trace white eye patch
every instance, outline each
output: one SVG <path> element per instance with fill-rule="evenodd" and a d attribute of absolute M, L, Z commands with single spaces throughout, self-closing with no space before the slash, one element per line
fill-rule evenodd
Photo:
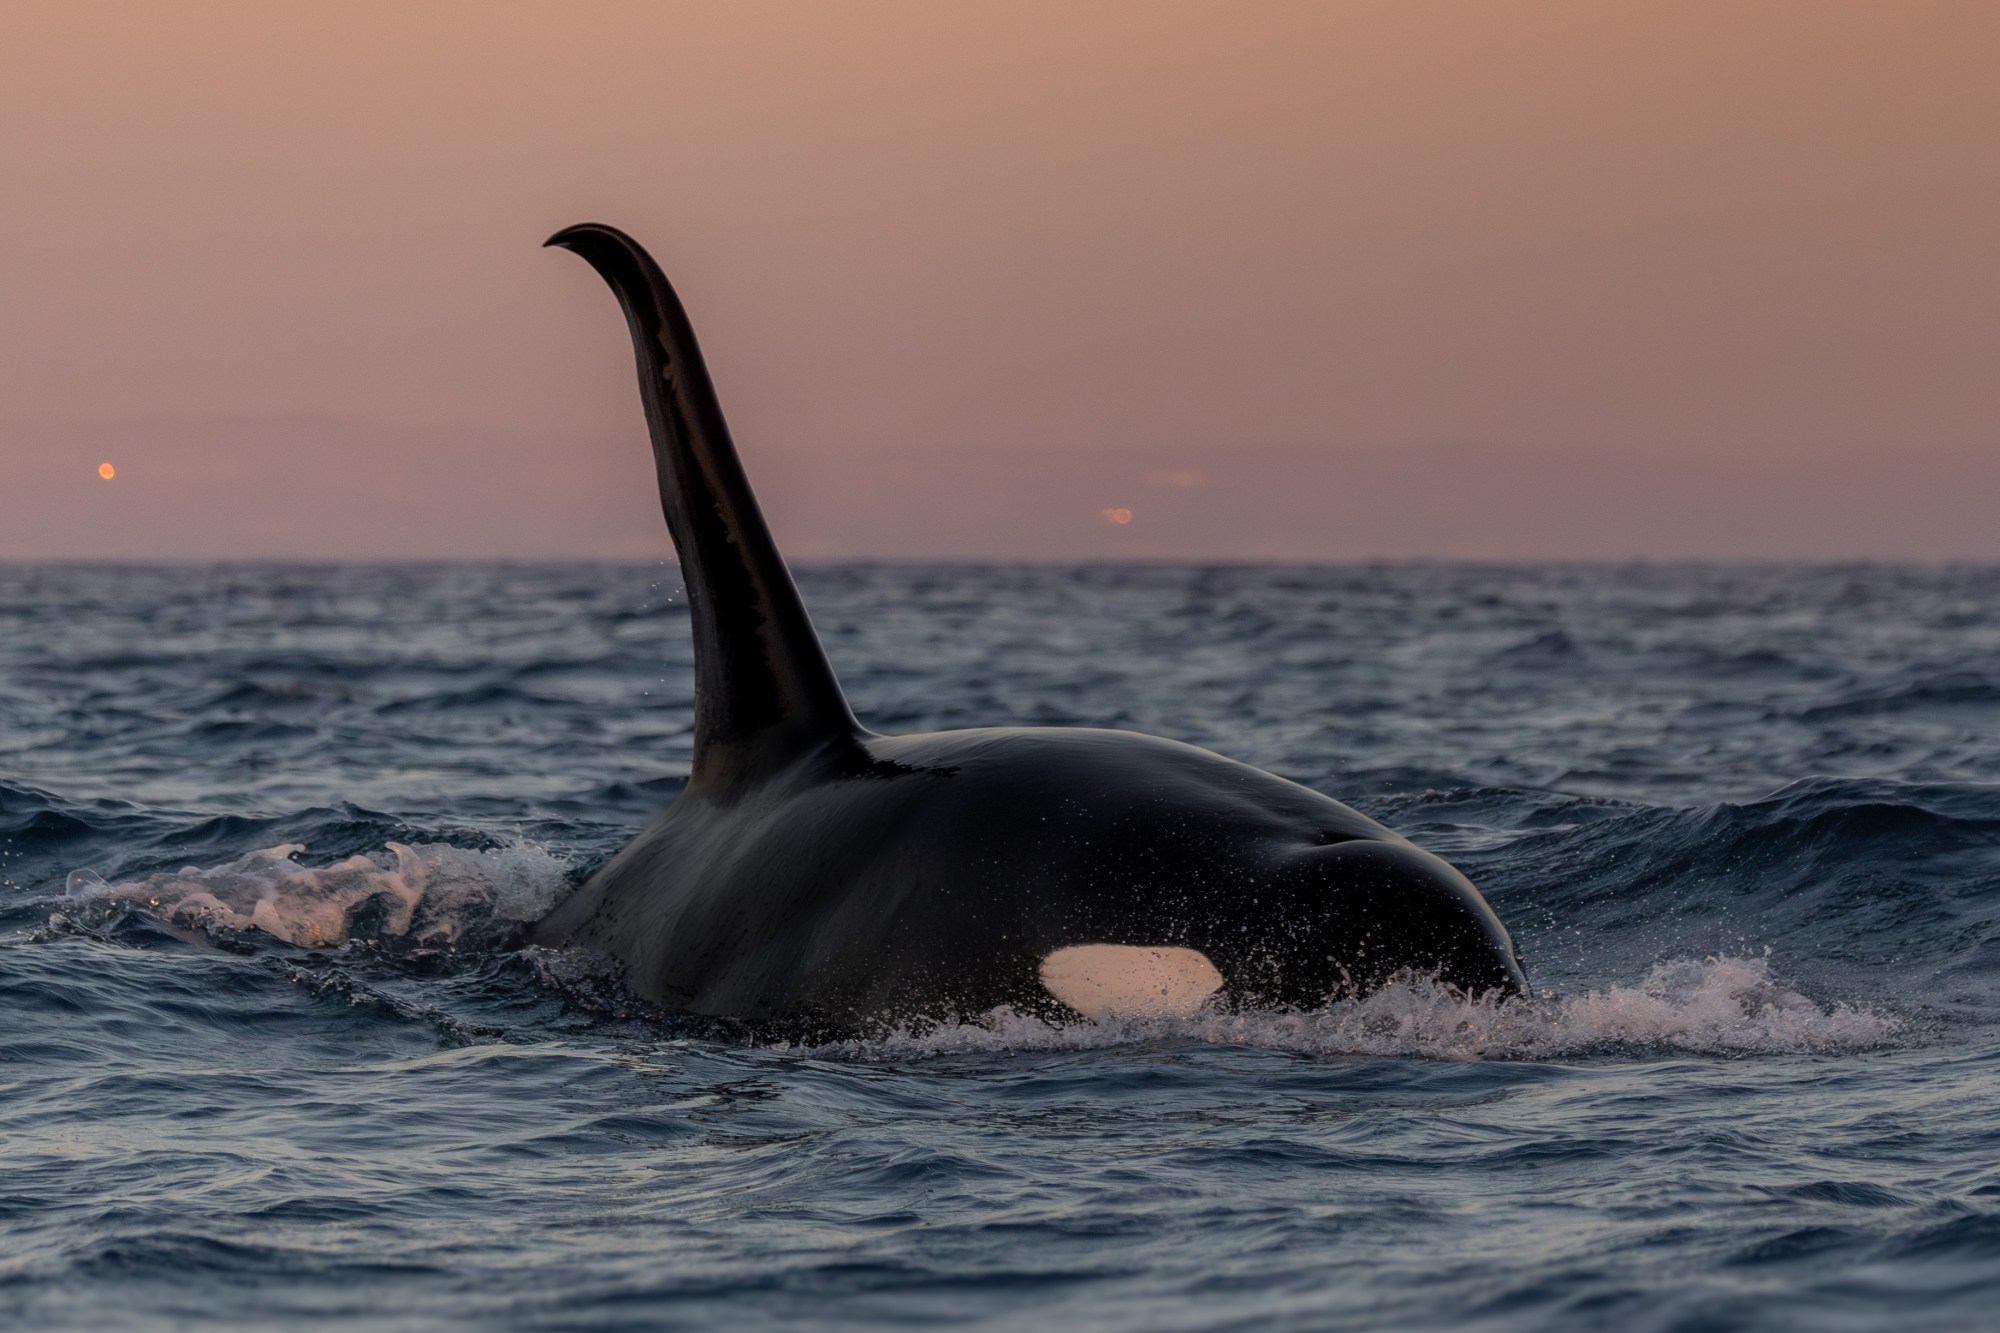
<path fill-rule="evenodd" d="M 1040 980 L 1054 998 L 1083 1016 L 1096 1020 L 1165 1017 L 1188 1018 L 1196 1013 L 1205 999 L 1223 987 L 1224 978 L 1203 953 L 1189 948 L 1093 944 L 1060 948 L 1043 959 L 1039 967 Z"/>

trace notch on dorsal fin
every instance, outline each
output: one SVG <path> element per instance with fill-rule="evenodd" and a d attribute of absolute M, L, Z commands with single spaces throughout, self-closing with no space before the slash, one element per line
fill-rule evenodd
<path fill-rule="evenodd" d="M 591 264 L 618 295 L 633 336 L 642 398 L 651 435 L 664 514 L 681 565 L 689 603 L 695 654 L 694 758 L 689 788 L 717 793 L 827 744 L 851 744 L 860 733 L 746 479 L 686 313 L 664 275 L 643 247 L 619 230 L 600 224 L 579 224 L 556 233 L 545 244 L 571 250 Z"/>

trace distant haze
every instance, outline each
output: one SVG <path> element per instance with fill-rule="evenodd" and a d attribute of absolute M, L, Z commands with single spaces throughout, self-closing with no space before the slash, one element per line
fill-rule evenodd
<path fill-rule="evenodd" d="M 574 256 L 536 248 L 556 227 L 591 218 L 625 227 L 651 246 L 685 296 L 781 546 L 798 558 L 2000 558 L 2000 5 L 1964 2 L 1382 3 L 662 3 L 15 3 L 0 25 L 0 558 L 665 557 L 623 323 L 602 283 Z"/>

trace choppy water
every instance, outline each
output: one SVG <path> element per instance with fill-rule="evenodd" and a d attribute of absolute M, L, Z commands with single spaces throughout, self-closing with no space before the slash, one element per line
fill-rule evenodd
<path fill-rule="evenodd" d="M 1015 1019 L 819 1050 L 765 1048 L 635 1013 L 574 960 L 518 951 L 512 934 L 672 797 L 688 757 L 688 644 L 663 570 L 610 567 L 0 569 L 0 1317 L 22 1327 L 872 1327 L 897 1321 L 1122 1329 L 1388 1327 L 1548 1328 L 1991 1327 L 2000 1267 L 2000 570 L 1872 568 L 1435 568 L 811 568 L 800 580 L 861 718 L 883 731 L 990 723 L 1121 725 L 1202 743 L 1336 794 L 1458 862 L 1511 924 L 1541 997 L 1478 1008 L 1414 987 L 1327 1011 L 1055 1030 Z"/>

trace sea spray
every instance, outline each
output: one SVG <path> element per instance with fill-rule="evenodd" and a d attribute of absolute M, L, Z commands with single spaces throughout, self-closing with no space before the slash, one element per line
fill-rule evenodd
<path fill-rule="evenodd" d="M 88 869 L 70 874 L 65 894 L 84 903 L 132 905 L 172 927 L 211 937 L 258 932 L 304 948 L 336 947 L 351 940 L 400 941 L 424 947 L 448 947 L 466 943 L 495 923 L 505 928 L 535 919 L 549 908 L 567 885 L 565 864 L 531 845 L 479 851 L 447 845 L 389 843 L 380 856 L 358 854 L 324 867 L 309 867 L 295 859 L 307 848 L 296 842 L 258 849 L 216 868 L 189 867 L 114 885 Z"/>
<path fill-rule="evenodd" d="M 1089 1050 L 1153 1041 L 1178 1041 L 1282 1050 L 1315 1057 L 1412 1057 L 1447 1060 L 1542 1059 L 1664 1051 L 1711 1055 L 1859 1052 L 1892 1044 L 1907 1032 L 1907 1023 L 1895 1015 L 1844 1003 L 1822 1003 L 1786 985 L 1773 974 L 1769 957 L 1713 957 L 1657 962 L 1636 983 L 1592 988 L 1581 994 L 1471 999 L 1422 976 L 1400 980 L 1360 1000 L 1336 1002 L 1315 1010 L 1207 1009 L 1192 1017 L 1059 1024 L 1001 1008 L 972 1023 L 908 1024 L 885 1036 L 798 1048 L 815 1056 L 871 1061 L 973 1052 Z"/>
<path fill-rule="evenodd" d="M 970 1022 L 914 1022 L 877 1037 L 795 1048 L 813 1056 L 867 1061 L 974 1052 L 1091 1050 L 1164 1039 L 1280 1050 L 1316 1057 L 1411 1057 L 1448 1060 L 1543 1059 L 1655 1051 L 1724 1055 L 1851 1052 L 1891 1045 L 1907 1032 L 1905 1020 L 1873 1008 L 1817 1001 L 1776 976 L 1768 954 L 1657 961 L 1635 982 L 1514 998 L 1471 998 L 1422 976 L 1406 977 L 1362 999 L 1309 1010 L 1207 1007 L 1188 1017 L 1055 1023 L 1002 1008 Z M 71 873 L 67 894 L 81 904 L 131 906 L 174 928 L 215 940 L 259 933 L 308 949 L 336 947 L 352 941 L 434 948 L 501 944 L 511 928 L 547 912 L 568 885 L 565 865 L 545 851 L 527 846 L 489 850 L 391 842 L 376 856 L 356 855 L 320 868 L 302 865 L 300 843 L 263 848 L 215 868 L 193 867 L 114 885 L 88 869 Z M 531 955 L 542 984 L 571 995 L 584 1010 L 624 1016 L 652 1010 L 627 996 L 599 959 L 534 950 Z"/>

